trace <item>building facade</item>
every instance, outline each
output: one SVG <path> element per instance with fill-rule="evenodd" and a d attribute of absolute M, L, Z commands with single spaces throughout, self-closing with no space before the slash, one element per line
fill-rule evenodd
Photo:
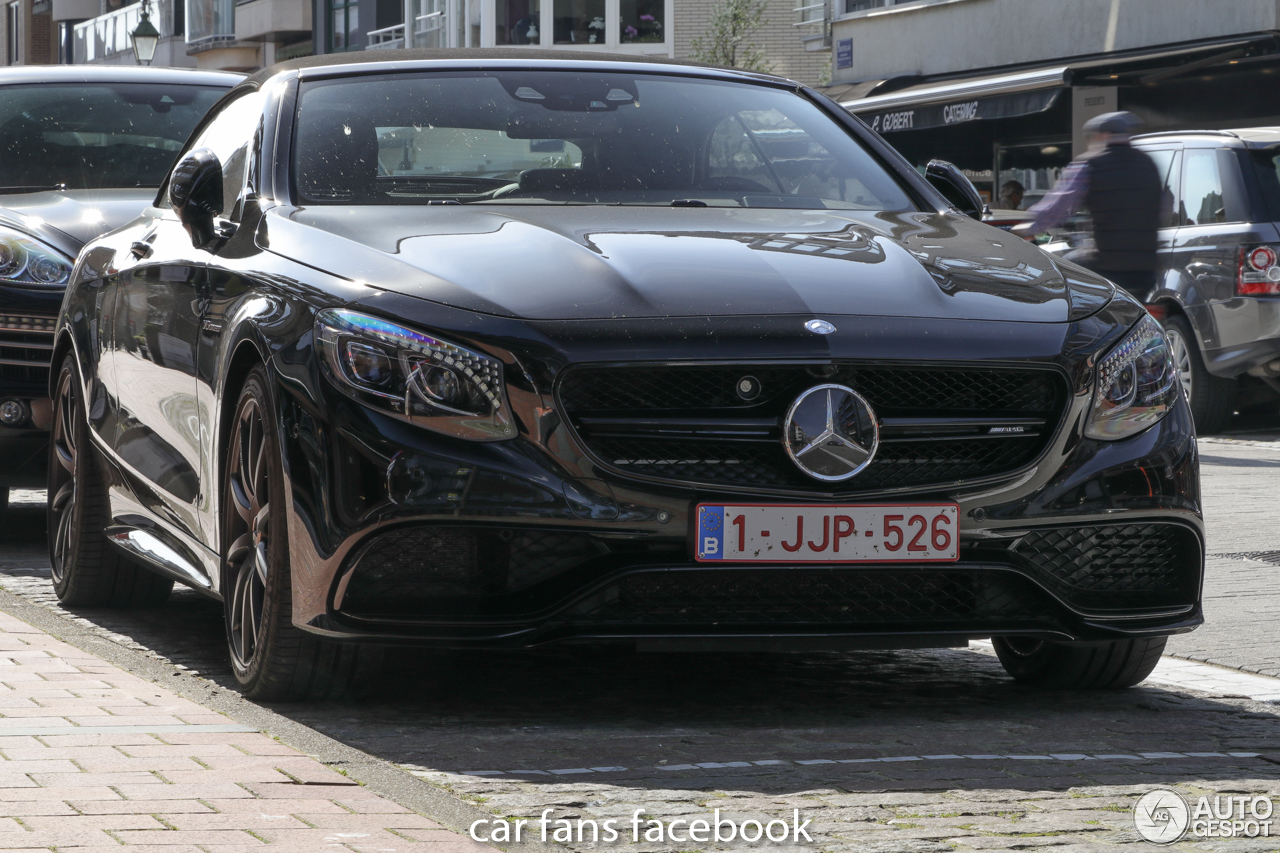
<path fill-rule="evenodd" d="M 918 167 L 935 157 L 951 160 L 967 172 L 984 195 L 994 199 L 1003 183 L 1015 179 L 1027 189 L 1024 206 L 1036 200 L 1057 178 L 1066 164 L 1086 147 L 1082 124 L 1097 114 L 1122 108 L 1138 114 L 1148 131 L 1280 125 L 1280 104 L 1272 95 L 1280 72 L 1280 3 L 1275 0 L 1052 0 L 830 0 L 831 82 L 827 93 L 870 123 Z"/>
<path fill-rule="evenodd" d="M 693 52 L 693 39 L 706 34 L 716 0 L 312 0 L 315 26 L 313 50 L 318 53 L 413 47 L 531 47 L 689 58 Z M 795 0 L 770 0 L 763 27 L 750 40 L 764 50 L 771 71 L 813 85 L 823 78 L 829 63 L 826 54 L 806 50 L 796 26 Z"/>
<path fill-rule="evenodd" d="M 285 58 L 310 54 L 313 38 L 311 0 L 75 0 L 0 0 L 4 13 L 0 20 L 0 60 L 9 65 L 61 64 L 135 64 L 130 35 L 140 20 L 144 1 L 151 21 L 162 34 L 152 65 L 251 71 Z"/>

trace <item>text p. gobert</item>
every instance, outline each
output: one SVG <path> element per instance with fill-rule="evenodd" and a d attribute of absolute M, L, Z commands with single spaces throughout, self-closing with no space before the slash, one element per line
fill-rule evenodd
<path fill-rule="evenodd" d="M 474 841 L 500 843 L 525 840 L 534 832 L 542 841 L 611 843 L 623 840 L 629 842 L 725 842 L 735 840 L 754 842 L 765 840 L 778 843 L 786 842 L 813 841 L 807 830 L 811 818 L 801 822 L 798 809 L 793 810 L 792 822 L 779 819 L 767 821 L 748 819 L 739 822 L 721 817 L 719 808 L 711 818 L 681 818 L 665 821 L 643 817 L 644 809 L 636 809 L 629 821 L 619 827 L 620 819 L 548 819 L 552 809 L 545 809 L 539 819 L 511 818 L 480 819 L 471 824 L 469 834 Z"/>

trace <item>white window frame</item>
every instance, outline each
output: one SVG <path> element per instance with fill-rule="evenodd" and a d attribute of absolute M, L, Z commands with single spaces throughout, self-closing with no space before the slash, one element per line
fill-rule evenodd
<path fill-rule="evenodd" d="M 605 0 L 605 39 L 599 44 L 556 44 L 552 43 L 554 24 L 554 0 L 541 0 L 539 43 L 527 47 L 642 55 L 663 55 L 674 58 L 674 41 L 672 33 L 674 25 L 674 0 L 664 0 L 664 42 L 623 44 L 619 38 L 620 0 Z M 481 47 L 496 47 L 493 23 L 496 18 L 496 7 L 498 0 L 468 0 L 480 4 L 480 25 Z"/>

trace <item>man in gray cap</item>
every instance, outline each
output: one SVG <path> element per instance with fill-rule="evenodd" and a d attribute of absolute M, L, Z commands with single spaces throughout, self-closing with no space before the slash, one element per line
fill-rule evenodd
<path fill-rule="evenodd" d="M 1082 262 L 1142 300 L 1155 285 L 1157 235 L 1162 201 L 1162 181 L 1155 163 L 1144 153 L 1128 144 L 1131 134 L 1142 122 L 1130 112 L 1111 112 L 1090 119 L 1084 127 L 1090 138 L 1090 150 L 1067 167 L 1055 188 L 1030 210 L 1035 218 L 1014 228 L 1014 232 L 1028 238 L 1058 226 L 1076 211 L 1086 208 L 1092 218 L 1094 250 Z"/>

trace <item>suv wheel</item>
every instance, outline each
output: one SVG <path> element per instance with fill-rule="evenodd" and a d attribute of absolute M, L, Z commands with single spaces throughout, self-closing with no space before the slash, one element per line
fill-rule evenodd
<path fill-rule="evenodd" d="M 1017 637 L 993 638 L 994 648 L 1003 667 L 1016 680 L 1042 687 L 1074 689 L 1114 689 L 1131 687 L 1143 681 L 1159 662 L 1167 641 L 1166 637 L 1086 643 L 1061 643 Z"/>
<path fill-rule="evenodd" d="M 1222 378 L 1209 373 L 1205 367 L 1192 328 L 1184 316 L 1176 315 L 1167 318 L 1163 324 L 1170 347 L 1170 354 L 1178 371 L 1180 381 L 1187 397 L 1198 434 L 1209 434 L 1217 432 L 1226 426 L 1233 413 L 1237 387 L 1235 378 Z"/>
<path fill-rule="evenodd" d="M 354 686 L 367 684 L 376 672 L 381 650 L 370 647 L 333 643 L 301 630 L 292 624 L 291 587 L 280 445 L 265 367 L 258 366 L 248 375 L 235 410 L 224 473 L 222 516 L 222 539 L 225 549 L 221 589 L 224 601 L 225 624 L 233 672 L 245 696 L 270 702 L 328 698 L 349 694 Z"/>
<path fill-rule="evenodd" d="M 64 605 L 90 607 L 155 607 L 166 602 L 174 581 L 128 561 L 108 543 L 103 531 L 111 521 L 106 485 L 102 478 L 96 453 L 90 440 L 79 373 L 74 354 L 68 354 L 61 366 L 54 403 L 47 485 L 47 526 L 53 585 L 59 601 Z"/>

